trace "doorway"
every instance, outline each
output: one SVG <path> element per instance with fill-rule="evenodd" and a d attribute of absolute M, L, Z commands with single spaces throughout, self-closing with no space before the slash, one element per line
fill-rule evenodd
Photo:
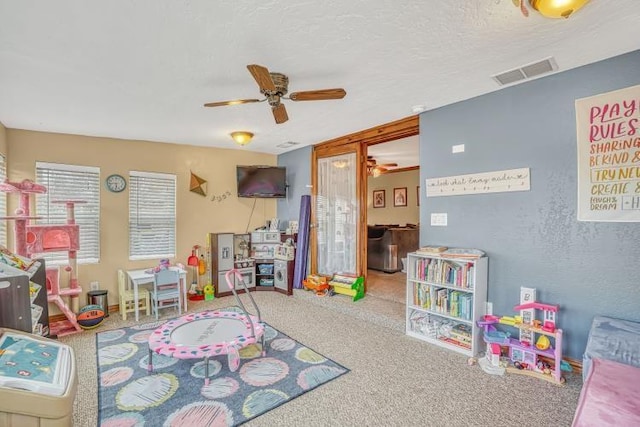
<path fill-rule="evenodd" d="M 367 183 L 367 149 L 371 146 L 418 135 L 419 131 L 419 121 L 418 116 L 412 116 L 400 120 L 339 138 L 314 146 L 312 157 L 312 196 L 317 200 L 320 183 L 327 178 L 330 169 L 321 165 L 329 157 L 333 163 L 333 157 L 352 153 L 356 155 L 356 166 L 349 169 L 349 180 L 356 183 L 356 195 L 355 218 L 356 224 L 350 237 L 355 244 L 356 252 L 349 255 L 352 259 L 342 261 L 354 266 L 353 274 L 365 277 L 365 293 L 369 286 L 367 262 L 367 212 L 370 201 L 369 189 Z M 311 229 L 310 253 L 312 273 L 332 273 L 318 271 L 319 260 L 327 254 L 328 247 L 321 239 L 323 230 L 318 230 L 319 212 L 316 208 L 312 213 L 311 222 L 315 225 Z M 333 209 L 323 211 L 322 215 L 327 215 L 326 224 L 335 224 L 339 222 L 338 212 Z M 405 197 L 405 203 L 410 190 L 407 185 Z"/>
<path fill-rule="evenodd" d="M 420 188 L 419 165 L 419 134 L 408 137 L 367 146 L 367 178 L 365 182 L 367 195 L 367 271 L 368 295 L 401 304 L 406 303 L 406 275 L 404 265 L 407 253 L 417 250 L 419 246 L 419 204 Z"/>

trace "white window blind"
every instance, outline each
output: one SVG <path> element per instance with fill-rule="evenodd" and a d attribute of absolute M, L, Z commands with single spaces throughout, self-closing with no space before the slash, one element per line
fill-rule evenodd
<path fill-rule="evenodd" d="M 129 258 L 133 260 L 159 258 L 170 258 L 175 257 L 176 235 L 176 175 L 130 171 L 129 194 Z"/>
<path fill-rule="evenodd" d="M 77 261 L 82 264 L 93 263 L 98 263 L 100 258 L 100 169 L 96 167 L 36 162 L 36 182 L 48 188 L 46 193 L 36 195 L 36 215 L 43 217 L 35 222 L 41 224 L 67 224 L 67 211 L 65 203 L 56 203 L 56 201 L 70 200 L 82 202 L 74 204 L 74 213 L 75 223 L 79 225 L 80 247 L 77 253 Z M 40 254 L 49 264 L 60 265 L 68 262 L 68 252 L 61 251 Z"/>
<path fill-rule="evenodd" d="M 4 220 L 0 220 L 0 245 L 7 247 L 7 225 L 8 221 Z M 3 192 L 0 192 L 0 216 L 4 216 L 7 215 L 7 193 Z M 7 178 L 6 171 L 6 160 L 4 155 L 0 154 L 0 182 L 4 182 Z"/>

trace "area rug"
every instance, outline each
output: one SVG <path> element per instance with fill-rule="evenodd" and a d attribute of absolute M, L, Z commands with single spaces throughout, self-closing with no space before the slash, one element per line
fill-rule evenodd
<path fill-rule="evenodd" d="M 98 379 L 98 425 L 102 427 L 147 426 L 236 426 L 254 418 L 348 372 L 347 368 L 314 351 L 265 323 L 266 355 L 262 357 L 259 345 L 252 345 L 240 350 L 241 361 L 239 370 L 231 373 L 225 356 L 209 359 L 209 385 L 204 384 L 205 369 L 203 360 L 182 360 L 153 354 L 153 373 L 147 372 L 149 335 L 165 321 L 161 321 L 96 333 Z M 237 311 L 236 307 L 223 310 Z"/>

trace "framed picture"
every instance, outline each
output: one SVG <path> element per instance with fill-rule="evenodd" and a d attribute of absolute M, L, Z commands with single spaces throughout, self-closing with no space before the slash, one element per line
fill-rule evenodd
<path fill-rule="evenodd" d="M 385 190 L 374 190 L 373 193 L 373 207 L 376 208 L 384 208 L 385 206 Z"/>
<path fill-rule="evenodd" d="M 417 200 L 416 198 L 417 204 L 417 206 L 421 205 L 419 204 L 420 200 L 420 186 L 417 186 L 417 190 L 416 194 Z"/>
<path fill-rule="evenodd" d="M 394 200 L 394 207 L 402 207 L 407 206 L 407 187 L 403 187 L 401 188 L 394 188 L 394 196 L 393 194 Z"/>

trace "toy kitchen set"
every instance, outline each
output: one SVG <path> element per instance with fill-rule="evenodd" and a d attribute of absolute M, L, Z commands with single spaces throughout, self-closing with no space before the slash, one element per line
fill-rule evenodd
<path fill-rule="evenodd" d="M 244 234 L 222 233 L 209 233 L 207 253 L 209 257 L 210 273 L 210 279 L 214 286 L 215 297 L 231 295 L 224 277 L 227 271 L 233 268 L 238 270 L 244 283 L 250 291 L 276 291 L 292 296 L 293 290 L 293 273 L 295 252 L 293 235 L 281 233 L 277 228 L 277 221 L 272 220 L 270 226 Z M 235 290 L 242 292 L 244 288 L 236 277 Z"/>

